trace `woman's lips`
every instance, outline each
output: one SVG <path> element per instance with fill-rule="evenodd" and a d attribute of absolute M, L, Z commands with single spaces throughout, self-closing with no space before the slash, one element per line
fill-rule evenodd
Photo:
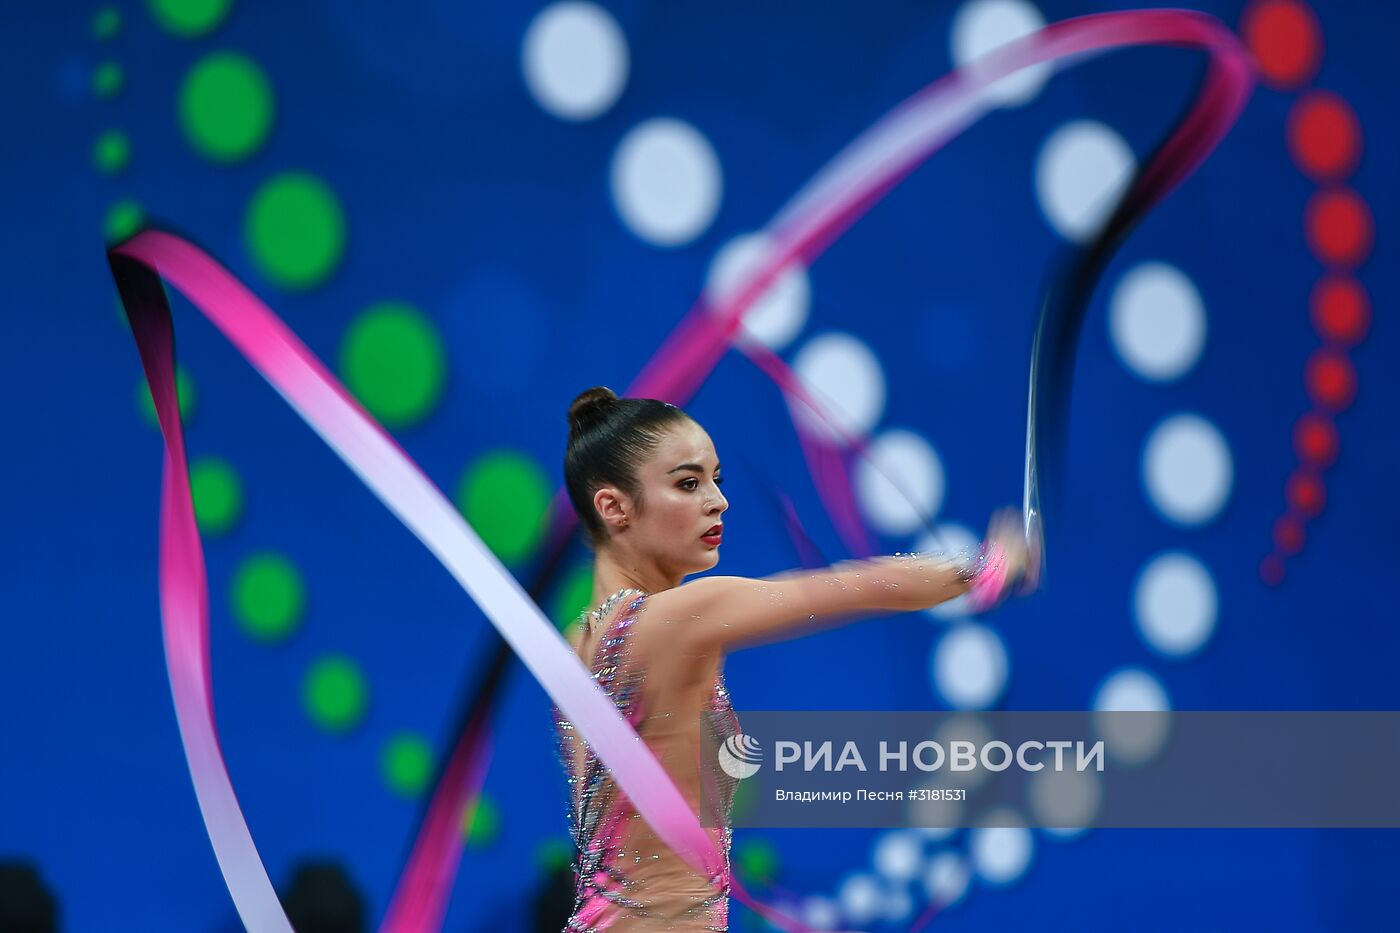
<path fill-rule="evenodd" d="M 701 540 L 712 546 L 718 546 L 721 544 L 722 534 L 722 530 L 711 534 L 706 534 L 701 536 Z"/>

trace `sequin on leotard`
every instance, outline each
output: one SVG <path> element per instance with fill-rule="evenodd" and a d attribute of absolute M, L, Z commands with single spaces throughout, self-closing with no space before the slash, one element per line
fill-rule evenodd
<path fill-rule="evenodd" d="M 708 931 L 723 933 L 728 930 L 728 880 L 712 886 L 656 838 L 574 726 L 555 706 L 553 712 L 557 752 L 568 780 L 571 805 L 569 824 L 576 848 L 575 861 L 576 899 L 565 933 L 620 933 L 627 930 Z M 623 598 L 616 616 L 598 641 L 591 666 L 592 676 L 628 721 L 647 742 L 646 668 L 635 664 L 629 647 L 648 595 L 638 590 L 622 590 L 587 616 L 586 622 L 600 623 Z M 719 741 L 740 730 L 721 671 L 717 670 L 707 706 L 712 730 Z M 732 832 L 727 818 L 732 801 L 733 784 L 725 781 L 714 796 L 725 817 L 705 824 L 721 853 L 727 880 Z"/>

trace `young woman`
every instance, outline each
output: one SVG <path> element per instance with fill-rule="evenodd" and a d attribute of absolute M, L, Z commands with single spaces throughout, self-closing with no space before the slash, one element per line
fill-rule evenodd
<path fill-rule="evenodd" d="M 712 575 L 682 585 L 686 576 L 711 569 L 718 563 L 726 508 L 721 463 L 709 434 L 679 408 L 654 399 L 620 399 L 604 386 L 580 393 L 569 409 L 571 432 L 564 461 L 565 483 L 595 553 L 593 609 L 584 613 L 570 640 L 573 648 L 700 815 L 700 722 L 703 713 L 719 713 L 722 738 L 740 729 L 723 680 L 723 657 L 739 647 L 805 635 L 815 620 L 856 619 L 876 613 L 921 610 L 970 591 L 995 599 L 1027 574 L 1032 559 L 1014 517 L 1003 512 L 992 521 L 985 555 L 972 566 L 935 555 L 906 555 L 843 563 L 816 571 L 796 571 L 759 579 Z M 728 931 L 728 885 L 717 889 L 662 843 L 609 778 L 605 767 L 556 708 L 554 714 L 558 749 L 571 792 L 570 824 L 576 846 L 576 904 L 565 931 Z M 710 812 L 707 828 L 727 862 L 731 839 L 726 812 Z"/>

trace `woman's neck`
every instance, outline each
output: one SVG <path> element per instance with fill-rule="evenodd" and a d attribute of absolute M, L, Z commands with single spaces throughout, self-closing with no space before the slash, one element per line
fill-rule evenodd
<path fill-rule="evenodd" d="M 610 547 L 595 553 L 593 605 L 598 604 L 621 589 L 637 589 L 649 594 L 656 593 L 679 585 L 682 577 L 669 574 L 652 561 L 641 560 L 637 555 L 630 555 Z"/>

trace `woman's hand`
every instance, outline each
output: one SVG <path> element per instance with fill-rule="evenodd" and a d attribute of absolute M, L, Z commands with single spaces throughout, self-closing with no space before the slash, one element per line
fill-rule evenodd
<path fill-rule="evenodd" d="M 1030 566 L 1030 550 L 1019 515 L 1013 508 L 1007 507 L 996 511 L 990 520 L 985 538 L 989 550 L 998 545 L 1005 556 L 1008 581 L 1018 581 L 1025 577 Z"/>
<path fill-rule="evenodd" d="M 1038 586 L 1042 547 L 1038 521 L 1033 523 L 1029 533 L 1023 525 L 1018 512 L 1010 507 L 995 512 L 989 523 L 984 543 L 985 561 L 972 582 L 969 602 L 976 612 L 985 612 L 996 606 L 1012 593 L 1026 595 Z"/>

